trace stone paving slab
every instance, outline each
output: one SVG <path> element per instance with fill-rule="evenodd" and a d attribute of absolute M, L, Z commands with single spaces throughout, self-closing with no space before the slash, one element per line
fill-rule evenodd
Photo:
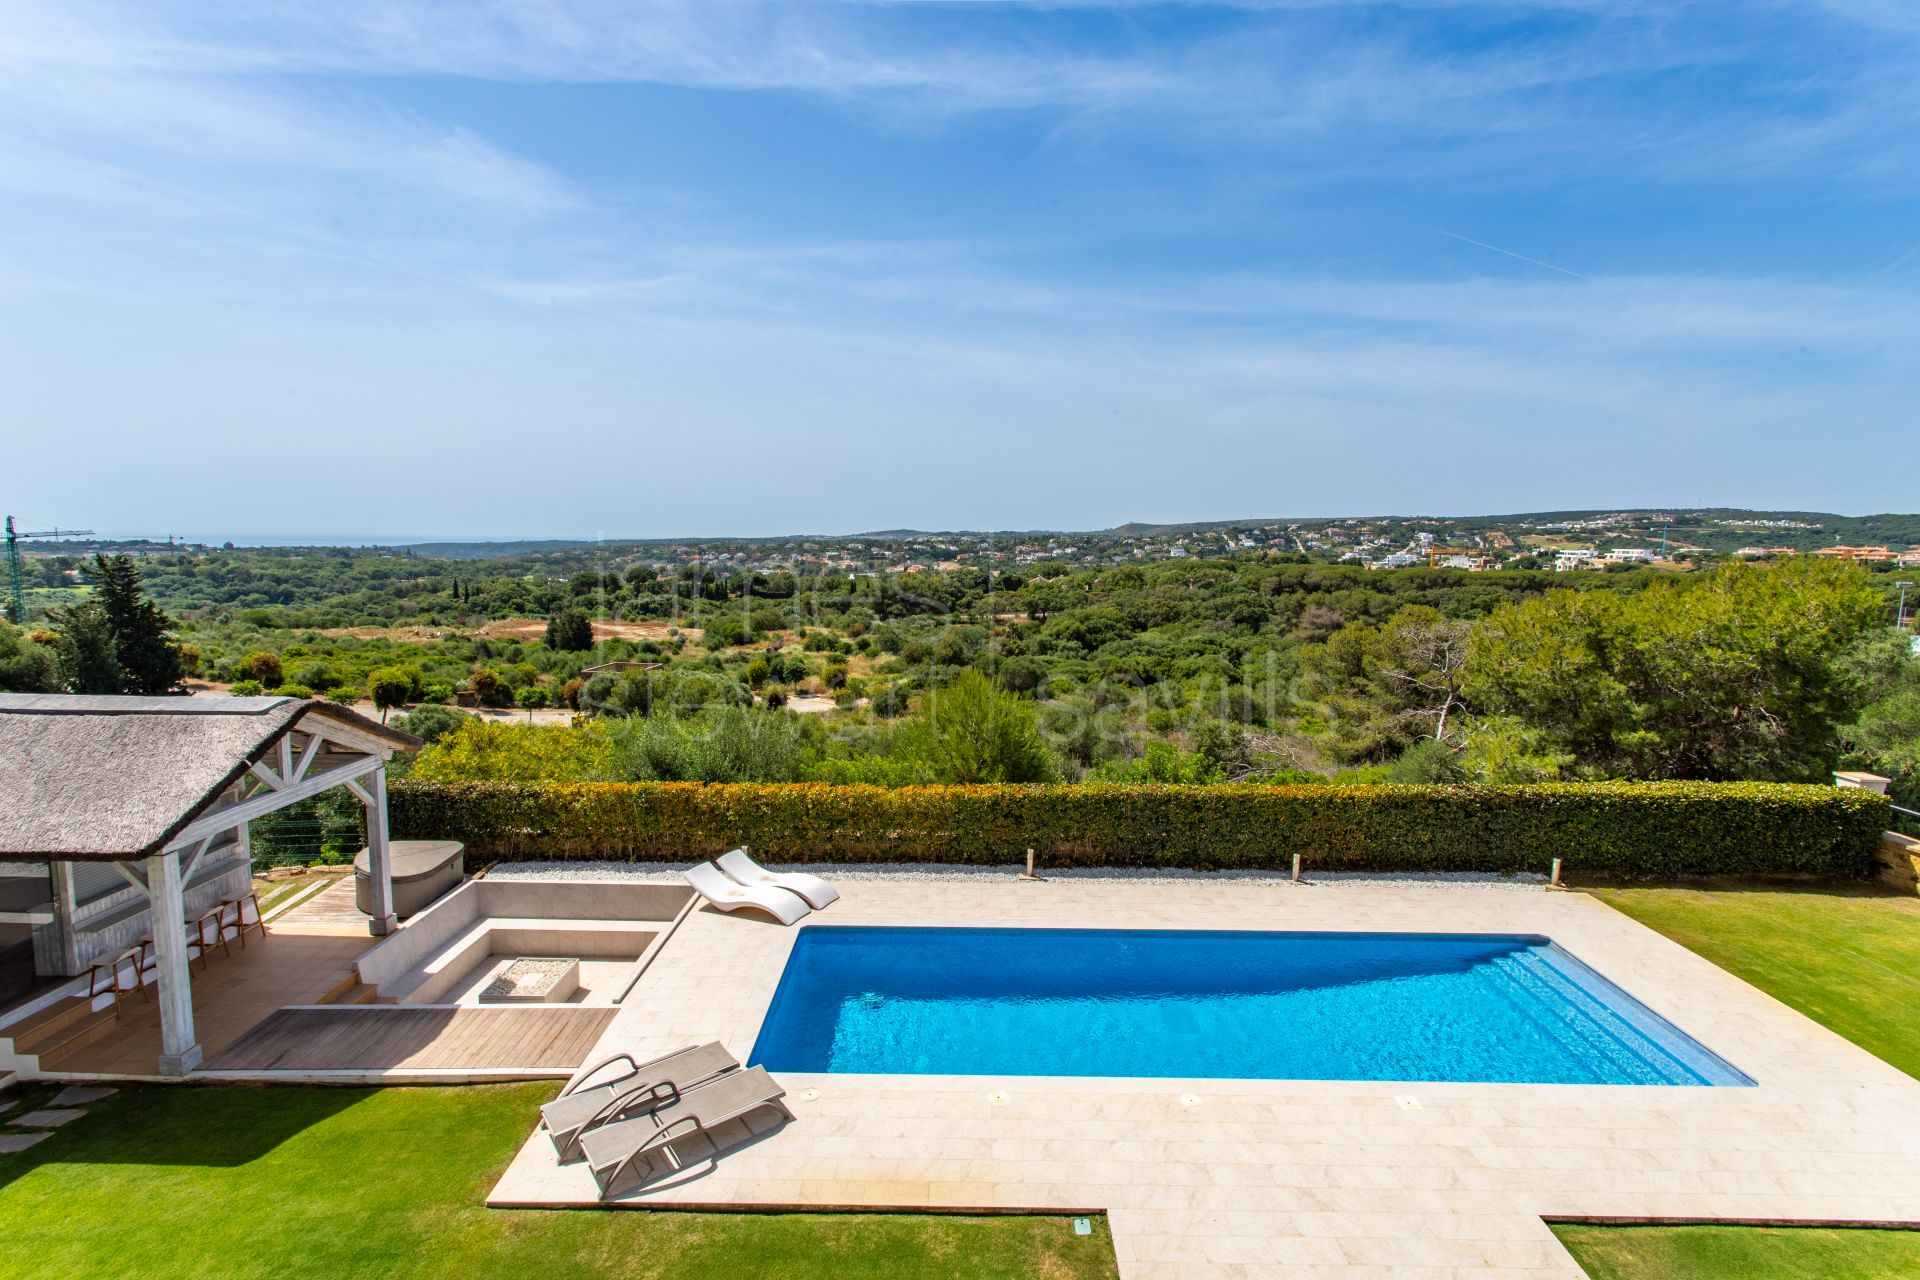
<path fill-rule="evenodd" d="M 69 1107 L 80 1106 L 101 1100 L 116 1093 L 116 1088 L 100 1086 L 82 1086 L 76 1085 L 64 1088 L 52 1098 L 51 1105 L 55 1107 Z"/>
<path fill-rule="evenodd" d="M 1584 1086 L 1258 1080 L 912 1076 L 782 1073 L 793 1121 L 760 1119 L 721 1139 L 741 1146 L 621 1198 L 632 1205 L 1106 1210 L 1123 1274 L 1130 1279 L 1374 1275 L 1575 1280 L 1582 1274 L 1542 1221 L 1544 1215 L 1911 1221 L 1920 1202 L 1920 1083 L 1589 896 L 1519 886 L 1229 881 L 1145 884 L 1066 877 L 1031 883 L 972 876 L 847 882 L 841 902 L 809 919 L 824 924 L 1336 930 L 1545 934 L 1756 1080 L 1755 1087 Z M 626 1050 L 642 1058 L 713 1038 L 745 1056 L 752 1046 L 798 931 L 702 908 L 690 914 L 634 989 L 587 1062 Z M 489 1201 L 504 1205 L 594 1204 L 596 1192 L 582 1165 L 558 1166 L 549 1141 L 536 1133 L 511 1164 Z"/>
<path fill-rule="evenodd" d="M 24 1127 L 52 1129 L 63 1126 L 86 1115 L 83 1109 L 71 1109 L 51 1108 L 32 1111 L 12 1119 L 9 1123 Z"/>
<path fill-rule="evenodd" d="M 19 1153 L 29 1149 L 40 1142 L 52 1136 L 50 1132 L 30 1133 L 0 1133 L 0 1155 Z"/>

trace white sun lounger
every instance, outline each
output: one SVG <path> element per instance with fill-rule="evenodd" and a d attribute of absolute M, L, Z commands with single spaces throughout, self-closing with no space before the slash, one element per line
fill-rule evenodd
<path fill-rule="evenodd" d="M 748 908 L 755 908 L 771 914 L 783 924 L 792 925 L 809 913 L 811 909 L 803 898 L 787 889 L 774 887 L 745 887 L 731 880 L 712 863 L 702 863 L 683 873 L 684 879 L 701 897 L 720 910 L 730 912 Z"/>
<path fill-rule="evenodd" d="M 840 898 L 840 894 L 830 883 L 820 877 L 806 873 L 776 873 L 768 871 L 753 860 L 744 846 L 719 857 L 715 863 L 728 877 L 745 887 L 774 887 L 788 890 L 802 897 L 815 909 L 823 908 Z"/>

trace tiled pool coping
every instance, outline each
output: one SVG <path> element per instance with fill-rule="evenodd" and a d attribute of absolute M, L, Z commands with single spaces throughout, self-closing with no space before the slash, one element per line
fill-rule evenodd
<path fill-rule="evenodd" d="M 848 882 L 842 901 L 813 919 L 836 924 L 1335 930 L 1541 934 L 1555 939 L 1654 1011 L 1744 1068 L 1755 1088 L 1190 1080 L 782 1075 L 795 1120 L 722 1159 L 627 1198 L 635 1206 L 1105 1209 L 1125 1276 L 1580 1276 L 1542 1217 L 1908 1221 L 1920 1214 L 1920 1083 L 1586 895 L 1501 886 L 1056 879 L 1035 883 L 971 876 Z M 625 1003 L 591 1060 L 622 1049 L 644 1055 L 714 1038 L 745 1054 L 771 999 L 796 933 L 773 924 L 701 910 L 688 916 Z M 545 1138 L 533 1137 L 492 1194 L 496 1205 L 592 1204 L 593 1184 L 580 1166 L 557 1167 Z"/>

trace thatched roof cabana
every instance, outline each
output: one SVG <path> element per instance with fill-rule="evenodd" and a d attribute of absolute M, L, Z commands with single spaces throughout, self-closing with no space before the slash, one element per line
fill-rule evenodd
<path fill-rule="evenodd" d="M 415 750 L 420 741 L 334 704 L 275 697 L 133 697 L 0 694 L 0 858 L 124 861 L 151 857 L 214 805 L 299 726 L 325 723 L 337 732 L 377 740 L 392 749 Z"/>
<path fill-rule="evenodd" d="M 187 902 L 200 912 L 229 882 L 245 893 L 251 869 L 248 823 L 334 787 L 346 787 L 365 805 L 374 935 L 394 929 L 385 783 L 385 764 L 394 751 L 417 749 L 420 741 L 335 704 L 276 697 L 127 697 L 0 694 L 0 861 L 45 861 L 54 891 L 54 917 L 34 935 L 34 965 L 43 973 L 77 975 L 149 937 L 162 1017 L 161 1074 L 185 1074 L 199 1063 L 187 964 Z"/>

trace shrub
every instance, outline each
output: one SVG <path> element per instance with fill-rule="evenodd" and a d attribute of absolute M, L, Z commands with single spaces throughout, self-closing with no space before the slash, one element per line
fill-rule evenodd
<path fill-rule="evenodd" d="M 492 723 L 470 716 L 417 755 L 412 772 L 415 779 L 485 779 L 512 783 L 537 778 L 576 780 L 603 779 L 614 775 L 615 749 L 610 735 L 602 724 L 590 724 L 580 729 L 564 726 Z"/>
<path fill-rule="evenodd" d="M 473 717 L 454 708 L 435 704 L 425 704 L 394 719 L 391 727 L 420 738 L 430 745 L 458 729 L 460 725 Z"/>
<path fill-rule="evenodd" d="M 319 661 L 304 664 L 293 669 L 288 678 L 292 682 L 314 689 L 333 688 L 341 682 L 339 676 L 330 664 Z"/>
<path fill-rule="evenodd" d="M 473 690 L 480 705 L 492 708 L 505 708 L 514 705 L 514 689 L 496 671 L 482 667 L 473 674 L 472 683 Z"/>
<path fill-rule="evenodd" d="M 878 717 L 895 718 L 906 714 L 910 706 L 909 692 L 904 684 L 895 683 L 888 685 L 872 696 L 870 702 L 871 709 Z"/>
<path fill-rule="evenodd" d="M 1174 743 L 1154 741 L 1146 744 L 1141 756 L 1133 759 L 1104 761 L 1094 767 L 1091 775 L 1095 780 L 1128 783 L 1156 783 L 1208 784 L 1220 782 L 1225 773 L 1217 762 L 1197 752 L 1182 752 Z"/>
<path fill-rule="evenodd" d="M 1051 865 L 1282 869 L 1296 852 L 1320 870 L 1544 871 L 1555 856 L 1577 873 L 1663 878 L 1716 874 L 1871 875 L 1888 814 L 1885 798 L 1861 790 L 1769 783 L 1553 783 L 1529 786 L 1190 786 L 1097 784 L 1078 786 L 837 786 L 818 784 L 583 784 L 427 783 L 425 753 L 414 778 L 392 783 L 393 824 L 399 837 L 461 839 L 480 856 L 706 857 L 745 842 L 774 860 L 1006 863 L 1031 846 Z M 505 727 L 467 725 L 462 734 Z"/>
<path fill-rule="evenodd" d="M 301 699 L 312 699 L 315 695 L 314 690 L 306 686 L 295 683 L 283 683 L 274 691 L 277 696 Z"/>
<path fill-rule="evenodd" d="M 235 672 L 245 679 L 250 679 L 260 684 L 263 688 L 272 689 L 282 682 L 283 677 L 281 660 L 278 655 L 270 652 L 256 652 L 247 655 L 236 665 Z"/>
<path fill-rule="evenodd" d="M 588 614 L 583 610 L 575 608 L 561 611 L 548 620 L 545 636 L 545 642 L 548 648 L 558 651 L 581 651 L 593 648 L 593 638 L 591 622 Z"/>
<path fill-rule="evenodd" d="M 233 696 L 241 697 L 258 696 L 263 693 L 263 686 L 259 681 L 250 678 L 236 681 L 229 687 L 229 693 Z"/>
<path fill-rule="evenodd" d="M 403 706 L 415 690 L 416 675 L 403 668 L 395 666 L 377 669 L 369 674 L 367 681 L 370 697 L 384 720 L 388 711 Z"/>

